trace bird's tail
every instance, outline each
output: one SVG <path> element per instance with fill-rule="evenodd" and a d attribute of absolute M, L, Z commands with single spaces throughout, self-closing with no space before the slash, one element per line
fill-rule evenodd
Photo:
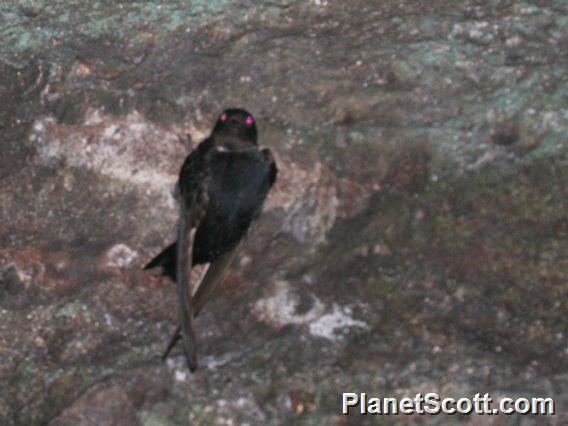
<path fill-rule="evenodd" d="M 175 283 L 176 279 L 176 243 L 172 243 L 150 261 L 144 268 L 145 270 L 154 268 L 159 267 L 161 268 L 161 275 L 167 276 L 171 278 Z"/>

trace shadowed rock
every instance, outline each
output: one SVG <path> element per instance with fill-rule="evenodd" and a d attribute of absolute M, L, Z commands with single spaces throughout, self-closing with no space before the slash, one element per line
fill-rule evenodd
<path fill-rule="evenodd" d="M 226 424 L 341 423 L 340 396 L 343 391 L 400 397 L 429 392 L 458 397 L 488 392 L 494 396 L 554 396 L 560 424 L 565 417 L 568 383 L 566 263 L 568 229 L 566 71 L 566 2 L 372 1 L 166 2 L 28 2 L 6 1 L 0 8 L 0 375 L 0 418 L 3 424 Z M 139 270 L 174 234 L 177 207 L 171 194 L 184 155 L 203 138 L 220 110 L 230 106 L 246 107 L 257 117 L 261 144 L 276 153 L 280 179 L 221 289 L 198 320 L 202 370 L 189 375 L 180 350 L 165 364 L 158 357 L 177 321 L 175 288 L 168 282 Z M 441 424 L 454 424 L 454 417 L 436 417 Z M 538 423 L 544 418 L 524 417 L 523 421 Z"/>

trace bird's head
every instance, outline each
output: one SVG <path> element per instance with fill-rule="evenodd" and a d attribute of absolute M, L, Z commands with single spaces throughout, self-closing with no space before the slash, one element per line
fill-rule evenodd
<path fill-rule="evenodd" d="M 216 123 L 212 133 L 213 135 L 224 136 L 228 136 L 232 138 L 237 138 L 243 141 L 249 142 L 255 145 L 257 144 L 257 130 L 255 120 L 250 113 L 242 109 L 228 109 L 221 113 Z"/>

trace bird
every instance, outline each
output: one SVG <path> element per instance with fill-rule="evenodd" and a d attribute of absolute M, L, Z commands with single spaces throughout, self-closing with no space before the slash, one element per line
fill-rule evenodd
<path fill-rule="evenodd" d="M 178 341 L 182 338 L 187 367 L 193 372 L 197 369 L 197 348 L 194 318 L 200 312 L 228 271 L 229 266 L 252 223 L 260 216 L 266 196 L 276 181 L 278 171 L 274 157 L 270 149 L 258 147 L 256 121 L 252 114 L 242 108 L 229 108 L 220 114 L 211 132 L 186 158 L 181 168 L 174 193 L 179 203 L 179 216 L 177 228 L 177 240 L 165 248 L 146 265 L 143 269 L 161 268 L 161 273 L 177 283 L 179 306 L 179 322 L 162 357 L 164 361 Z M 190 292 L 190 273 L 192 266 L 207 264 L 194 296 Z"/>

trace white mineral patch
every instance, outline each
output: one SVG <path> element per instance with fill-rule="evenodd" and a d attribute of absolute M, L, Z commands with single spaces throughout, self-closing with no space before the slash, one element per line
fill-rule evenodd
<path fill-rule="evenodd" d="M 106 261 L 105 265 L 110 268 L 125 268 L 130 266 L 136 257 L 138 257 L 138 253 L 130 248 L 124 244 L 116 244 L 110 248 L 106 255 Z"/>
<path fill-rule="evenodd" d="M 296 313 L 298 302 L 297 298 L 290 290 L 289 284 L 285 281 L 276 281 L 274 285 L 274 290 L 271 296 L 259 300 L 253 305 L 252 313 L 260 320 L 274 327 L 279 328 L 289 324 L 304 324 L 313 320 L 324 313 L 324 305 L 314 296 L 314 303 L 312 308 L 306 312 L 299 314 Z"/>
<path fill-rule="evenodd" d="M 109 125 L 111 126 L 106 127 L 103 133 L 103 135 L 105 138 L 109 138 L 116 134 L 118 130 L 118 126 L 114 124 Z"/>
<path fill-rule="evenodd" d="M 353 310 L 351 306 L 340 307 L 337 303 L 333 305 L 332 312 L 326 314 L 323 303 L 314 296 L 314 303 L 311 309 L 301 314 L 295 313 L 299 302 L 291 291 L 290 286 L 286 281 L 275 281 L 273 294 L 256 302 L 253 307 L 252 312 L 257 319 L 277 328 L 290 324 L 308 324 L 310 335 L 320 337 L 335 341 L 342 338 L 341 332 L 344 328 L 355 327 L 368 329 L 368 325 L 364 322 L 352 318 Z"/>
<path fill-rule="evenodd" d="M 201 359 L 199 363 L 209 369 L 214 370 L 230 362 L 234 358 L 238 356 L 238 353 L 228 353 L 218 356 L 206 356 Z"/>
<path fill-rule="evenodd" d="M 135 111 L 123 117 L 108 116 L 96 109 L 89 109 L 86 114 L 83 124 L 75 125 L 58 124 L 52 116 L 38 118 L 34 124 L 30 139 L 36 146 L 41 161 L 49 161 L 53 159 L 65 159 L 68 165 L 94 170 L 98 173 L 142 187 L 146 191 L 152 191 L 167 197 L 172 208 L 175 204 L 169 195 L 176 181 L 178 169 L 189 149 L 179 142 L 179 135 L 184 132 L 174 127 L 166 129 L 154 124 Z"/>
<path fill-rule="evenodd" d="M 104 316 L 105 324 L 109 326 L 111 326 L 113 323 L 113 319 L 111 315 L 107 313 L 105 313 Z"/>
<path fill-rule="evenodd" d="M 342 307 L 334 303 L 332 312 L 321 316 L 314 321 L 310 323 L 309 328 L 310 333 L 314 336 L 321 337 L 334 341 L 342 338 L 343 337 L 337 333 L 345 328 L 354 327 L 368 329 L 368 325 L 364 322 L 352 319 L 352 308 L 348 306 Z"/>
<path fill-rule="evenodd" d="M 85 125 L 89 126 L 99 124 L 103 122 L 103 117 L 101 111 L 97 109 L 92 109 L 90 110 L 89 110 L 85 117 L 84 121 Z"/>
<path fill-rule="evenodd" d="M 218 424 L 229 425 L 235 425 L 233 418 L 235 410 L 244 411 L 252 417 L 256 418 L 258 424 L 263 424 L 266 416 L 256 403 L 251 394 L 233 399 L 218 399 L 215 403 L 219 412 L 224 417 L 220 417 Z M 238 424 L 246 425 L 246 423 L 240 423 Z M 225 419 L 224 416 L 228 416 Z"/>
<path fill-rule="evenodd" d="M 176 370 L 175 373 L 174 377 L 176 381 L 181 382 L 183 382 L 187 380 L 187 372 L 180 370 Z"/>
<path fill-rule="evenodd" d="M 166 365 L 172 372 L 176 381 L 184 381 L 188 379 L 187 370 L 186 360 L 184 355 L 177 356 L 172 356 L 168 357 L 166 361 Z M 186 373 L 185 379 L 182 373 Z"/>

